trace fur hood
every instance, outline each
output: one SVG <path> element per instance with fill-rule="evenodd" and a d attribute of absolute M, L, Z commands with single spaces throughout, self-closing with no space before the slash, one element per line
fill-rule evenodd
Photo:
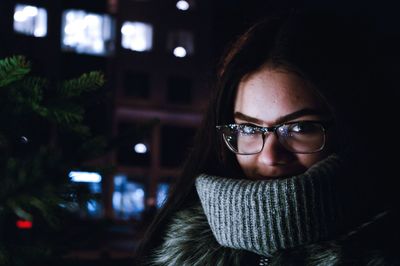
<path fill-rule="evenodd" d="M 315 243 L 275 252 L 267 265 L 400 265 L 400 257 L 398 249 L 399 232 L 398 227 L 398 216 L 393 212 L 386 212 L 378 215 L 355 230 L 333 240 Z M 175 215 L 167 229 L 163 243 L 153 254 L 149 265 L 168 266 L 200 266 L 211 265 L 216 266 L 259 265 L 260 256 L 247 251 L 220 246 L 215 239 L 200 204 L 193 207 L 179 212 Z"/>

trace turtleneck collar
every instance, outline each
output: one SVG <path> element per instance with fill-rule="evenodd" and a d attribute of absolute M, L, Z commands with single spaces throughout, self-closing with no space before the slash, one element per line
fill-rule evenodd
<path fill-rule="evenodd" d="M 247 250 L 267 257 L 277 250 L 289 248 L 325 239 L 335 234 L 341 219 L 334 182 L 341 165 L 339 158 L 335 155 L 331 155 L 309 169 L 303 174 L 284 179 L 264 180 L 253 181 L 246 179 L 234 179 L 201 174 L 196 180 L 196 187 L 201 203 L 214 236 L 220 245 L 231 248 Z"/>

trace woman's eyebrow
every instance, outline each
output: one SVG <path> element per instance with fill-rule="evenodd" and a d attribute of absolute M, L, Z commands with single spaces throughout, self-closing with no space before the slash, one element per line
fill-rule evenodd
<path fill-rule="evenodd" d="M 265 122 L 261 120 L 244 114 L 240 112 L 235 112 L 234 114 L 234 118 L 242 120 L 256 124 L 262 125 Z"/>
<path fill-rule="evenodd" d="M 304 116 L 309 115 L 326 116 L 327 112 L 319 109 L 305 108 L 299 110 L 280 117 L 275 120 L 273 124 L 278 124 L 290 121 L 298 118 Z M 244 114 L 240 112 L 235 112 L 234 114 L 234 118 L 242 120 L 261 125 L 266 123 L 266 121 L 263 121 L 257 118 L 252 117 Z"/>
<path fill-rule="evenodd" d="M 319 116 L 326 116 L 329 114 L 325 111 L 320 109 L 304 108 L 299 110 L 280 117 L 277 119 L 276 119 L 275 123 L 279 124 L 282 123 L 297 119 L 298 118 L 304 116 L 310 115 Z"/>

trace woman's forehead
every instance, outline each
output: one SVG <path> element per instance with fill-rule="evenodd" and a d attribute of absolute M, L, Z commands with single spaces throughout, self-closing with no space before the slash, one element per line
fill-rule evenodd
<path fill-rule="evenodd" d="M 265 67 L 251 74 L 245 76 L 239 84 L 234 106 L 234 112 L 239 112 L 264 121 L 274 121 L 279 117 L 304 109 L 312 109 L 317 110 L 322 109 L 326 109 L 326 104 L 324 100 L 310 84 L 296 74 L 286 71 L 271 69 Z"/>

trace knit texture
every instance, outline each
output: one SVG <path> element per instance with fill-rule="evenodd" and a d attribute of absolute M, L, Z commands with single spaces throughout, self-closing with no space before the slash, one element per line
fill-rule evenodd
<path fill-rule="evenodd" d="M 333 155 L 316 164 L 301 175 L 283 179 L 265 180 L 252 181 L 247 179 L 235 179 L 204 175 L 200 175 L 196 180 L 196 188 L 209 224 L 216 240 L 222 246 L 250 251 L 267 257 L 277 250 L 285 249 L 325 239 L 334 234 L 340 222 L 340 213 L 336 198 L 334 179 L 337 175 L 340 168 L 340 161 L 337 156 Z"/>

